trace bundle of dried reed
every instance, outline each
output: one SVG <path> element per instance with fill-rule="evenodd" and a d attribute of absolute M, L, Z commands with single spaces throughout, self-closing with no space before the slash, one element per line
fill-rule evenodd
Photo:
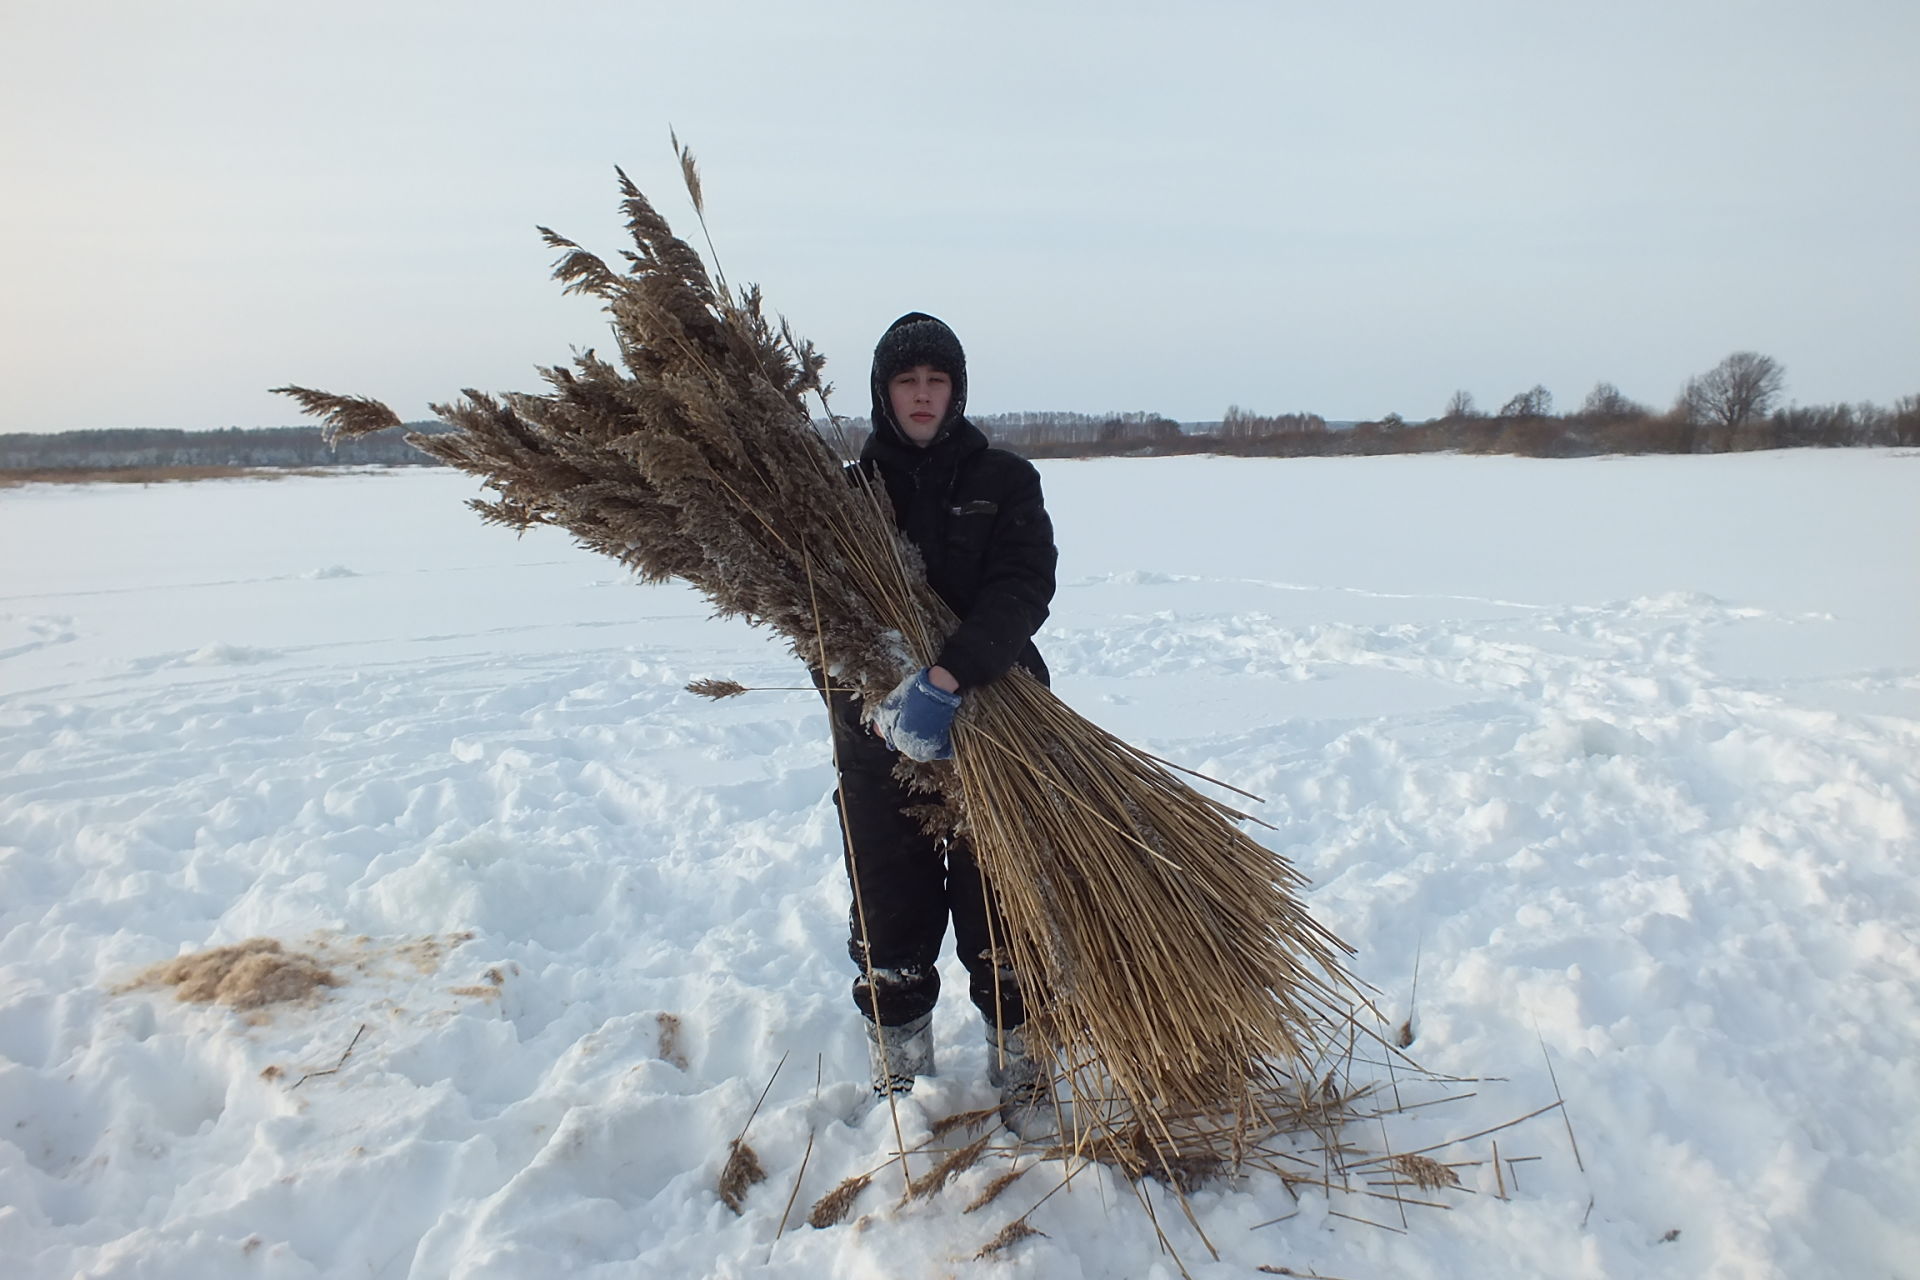
<path fill-rule="evenodd" d="M 492 396 L 474 391 L 434 411 L 457 432 L 410 438 L 422 450 L 480 478 L 496 497 L 471 503 L 485 518 L 517 529 L 552 524 L 653 580 L 686 579 L 725 613 L 772 626 L 787 637 L 800 657 L 874 704 L 908 671 L 929 664 L 955 618 L 926 585 L 918 552 L 895 531 L 884 492 L 847 474 L 812 423 L 803 396 L 821 392 L 822 356 L 764 313 L 759 291 L 718 284 L 623 172 L 618 175 L 632 243 L 625 272 L 543 227 L 567 291 L 600 297 L 611 317 L 622 368 L 587 353 L 544 371 L 547 393 Z M 1340 964 L 1344 946 L 1302 909 L 1294 868 L 1235 825 L 1245 816 L 1183 783 L 1164 763 L 1100 730 L 1019 669 L 971 694 L 954 730 L 954 762 L 902 768 L 941 802 L 941 819 L 966 832 L 1002 901 L 1010 937 L 1002 941 L 1028 985 L 1037 1041 L 1069 1081 L 1095 1063 L 1125 1100 L 1129 1132 L 1143 1125 L 1168 1164 L 1205 1145 L 1230 1150 L 1258 1120 L 1257 1089 L 1275 1064 L 1298 1064 L 1349 1023 L 1354 991 Z M 285 387 L 336 435 L 352 437 L 400 425 L 397 415 L 374 400 Z M 682 148 L 683 173 L 704 226 L 697 170 Z M 1194 1137 L 1193 1115 L 1222 1116 L 1211 1136 Z"/>

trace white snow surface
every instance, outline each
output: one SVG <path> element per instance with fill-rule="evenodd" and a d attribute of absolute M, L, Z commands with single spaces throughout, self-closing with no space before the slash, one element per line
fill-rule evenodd
<path fill-rule="evenodd" d="M 1005 1163 L 983 1162 L 934 1198 L 901 1204 L 897 1169 L 880 1174 L 844 1226 L 808 1228 L 806 1206 L 846 1176 L 882 1165 L 895 1139 L 885 1108 L 863 1112 L 864 1040 L 853 1003 L 825 716 L 812 692 L 764 692 L 713 704 L 681 691 L 693 677 L 804 685 L 784 647 L 677 587 L 645 587 L 549 531 L 516 539 L 463 509 L 474 482 L 442 470 L 150 487 L 31 487 L 0 492 L 0 1263 L 8 1277 L 838 1276 L 1242 1277 L 1269 1268 L 1352 1278 L 1920 1276 L 1920 577 L 1920 456 L 1882 451 L 1794 452 L 1704 458 L 1120 460 L 1042 464 L 1061 549 L 1059 596 L 1040 641 L 1067 701 L 1146 749 L 1263 795 L 1261 833 L 1311 877 L 1310 909 L 1358 949 L 1353 964 L 1427 1070 L 1478 1079 L 1352 1140 L 1457 1163 L 1465 1188 L 1439 1209 L 1287 1191 L 1268 1173 L 1204 1185 L 1183 1209 L 1165 1186 L 1086 1170 L 1032 1212 L 1037 1235 L 984 1262 L 973 1254 L 1061 1181 L 1045 1164 L 980 1213 L 959 1211 Z M 120 987 L 152 962 L 259 935 L 322 950 L 344 985 L 255 1017 Z M 951 956 L 936 1024 L 942 1067 L 899 1111 L 909 1143 L 940 1116 L 990 1103 L 980 1029 Z M 723 1158 L 784 1055 L 748 1137 L 769 1173 L 735 1216 L 714 1193 Z M 1565 1110 L 1463 1142 L 1563 1096 Z"/>

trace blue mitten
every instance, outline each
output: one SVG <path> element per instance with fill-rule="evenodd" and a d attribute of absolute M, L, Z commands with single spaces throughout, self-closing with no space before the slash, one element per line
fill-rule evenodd
<path fill-rule="evenodd" d="M 888 746 L 916 761 L 925 762 L 952 758 L 951 724 L 962 701 L 961 695 L 944 691 L 931 683 L 926 669 L 905 678 L 883 701 L 873 720 Z"/>

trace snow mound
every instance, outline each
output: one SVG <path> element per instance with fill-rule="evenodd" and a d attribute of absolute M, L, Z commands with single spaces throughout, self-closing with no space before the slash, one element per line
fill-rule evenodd
<path fill-rule="evenodd" d="M 180 659 L 182 665 L 203 667 L 218 666 L 249 665 L 272 660 L 280 656 L 276 651 L 239 645 L 220 643 L 209 643 Z"/>

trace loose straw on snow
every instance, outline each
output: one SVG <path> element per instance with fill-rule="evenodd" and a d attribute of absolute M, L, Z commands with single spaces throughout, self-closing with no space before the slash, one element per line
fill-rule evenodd
<path fill-rule="evenodd" d="M 1193 790 L 1162 762 L 1100 730 L 1019 669 L 970 693 L 954 730 L 954 761 L 901 767 L 903 777 L 943 806 L 946 824 L 966 834 L 998 894 L 1039 1044 L 1068 1080 L 1083 1081 L 1089 1063 L 1110 1082 L 1118 1104 L 1076 1107 L 1077 1147 L 1105 1137 L 1147 1147 L 1143 1171 L 1163 1172 L 1190 1155 L 1234 1160 L 1279 1077 L 1314 1064 L 1348 1024 L 1357 998 L 1340 962 L 1344 945 L 1311 919 L 1296 896 L 1302 880 L 1285 859 L 1242 832 L 1238 812 Z M 874 705 L 908 671 L 931 663 L 955 618 L 927 586 L 918 552 L 895 531 L 883 490 L 847 473 L 812 423 L 803 397 L 823 392 L 821 355 L 764 312 L 758 290 L 718 284 L 624 173 L 618 175 L 633 248 L 623 271 L 544 227 L 567 291 L 601 298 L 611 318 L 619 365 L 588 352 L 543 371 L 545 394 L 468 392 L 434 411 L 454 432 L 408 437 L 420 449 L 481 479 L 494 496 L 471 504 L 486 520 L 518 529 L 550 524 L 653 581 L 686 579 L 724 614 L 771 626 L 807 661 L 826 655 L 832 680 Z M 399 417 L 376 400 L 284 387 L 339 438 L 400 426 Z M 687 184 L 700 211 L 697 174 L 682 148 Z"/>

